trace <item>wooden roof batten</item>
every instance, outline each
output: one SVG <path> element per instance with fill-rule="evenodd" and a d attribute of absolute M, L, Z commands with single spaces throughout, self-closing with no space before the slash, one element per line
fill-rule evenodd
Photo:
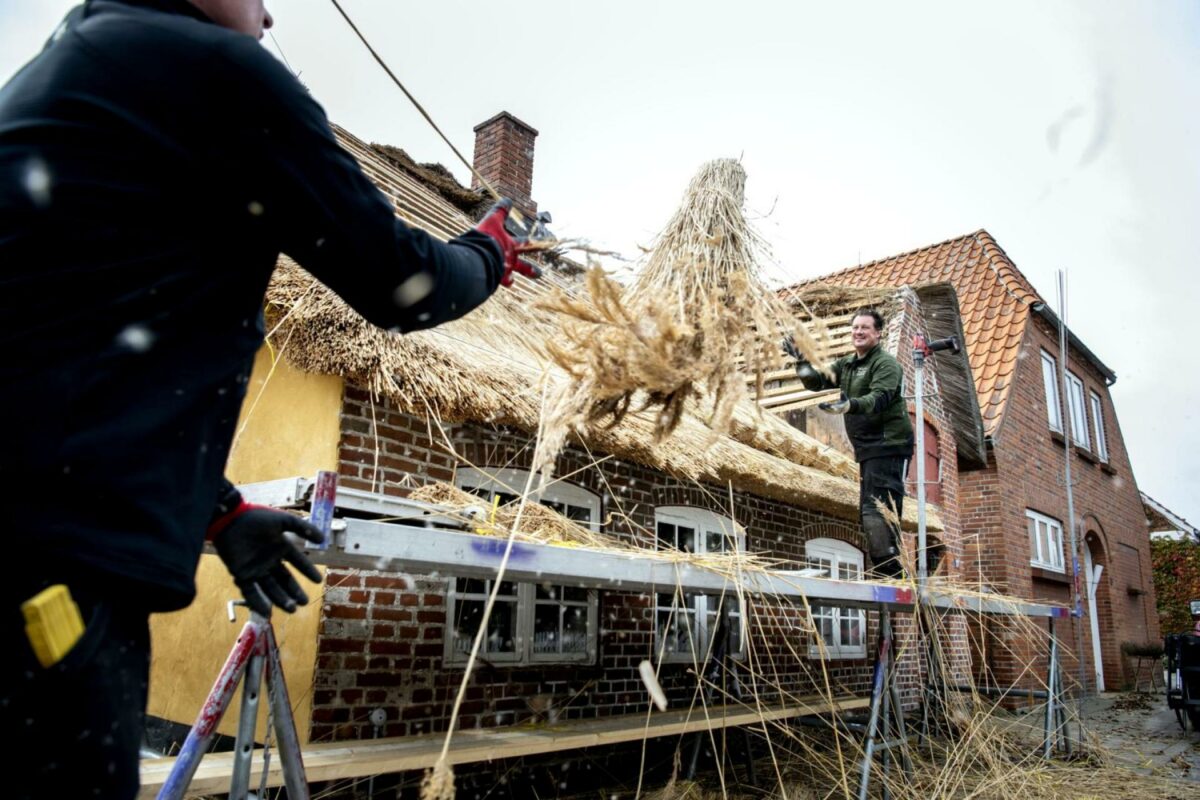
<path fill-rule="evenodd" d="M 858 287 L 817 281 L 783 291 L 786 299 L 793 295 L 818 316 L 828 332 L 825 355 L 830 360 L 853 353 L 850 330 L 854 309 L 875 306 L 889 321 L 899 314 L 916 313 L 918 326 L 931 340 L 955 336 L 961 344 L 966 342 L 956 291 L 951 283 L 940 282 L 894 287 Z M 986 439 L 970 363 L 966 357 L 945 354 L 929 361 L 935 373 L 956 439 L 960 469 L 978 469 L 986 466 Z M 837 390 L 811 391 L 806 389 L 794 373 L 791 363 L 786 368 L 765 375 L 768 388 L 759 399 L 761 407 L 777 413 L 806 409 L 830 397 Z M 895 353 L 911 347 L 911 342 L 897 342 Z M 807 311 L 796 311 L 800 321 L 808 321 Z"/>

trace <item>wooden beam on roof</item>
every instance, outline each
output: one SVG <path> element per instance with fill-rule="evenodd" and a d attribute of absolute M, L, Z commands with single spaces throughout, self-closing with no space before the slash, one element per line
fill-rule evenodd
<path fill-rule="evenodd" d="M 841 697 L 831 700 L 819 694 L 795 699 L 786 705 L 758 709 L 746 706 L 700 707 L 662 712 L 627 714 L 591 720 L 575 720 L 562 723 L 466 730 L 455 733 L 447 757 L 450 764 L 466 764 L 623 743 L 747 725 L 765 727 L 769 723 L 796 718 L 865 709 L 869 706 L 869 698 Z M 308 782 L 344 780 L 433 767 L 438 762 L 445 734 L 424 735 L 313 744 L 304 748 L 302 755 Z M 229 792 L 233 753 L 208 754 L 199 765 L 186 796 L 191 797 Z M 140 798 L 155 798 L 176 759 L 164 758 L 142 761 Z M 283 786 L 281 758 L 273 757 L 266 774 L 266 786 Z M 250 785 L 258 786 L 262 778 L 262 750 L 256 750 L 251 769 Z"/>

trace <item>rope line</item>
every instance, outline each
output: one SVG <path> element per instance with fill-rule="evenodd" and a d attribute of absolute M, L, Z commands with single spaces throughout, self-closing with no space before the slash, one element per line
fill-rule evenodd
<path fill-rule="evenodd" d="M 333 5 L 373 57 L 395 84 L 404 94 L 428 123 L 472 174 L 487 190 L 495 200 L 502 199 L 497 191 L 474 167 L 461 153 L 435 122 L 430 115 L 413 95 L 396 76 L 386 63 L 364 36 L 337 0 L 331 0 Z"/>

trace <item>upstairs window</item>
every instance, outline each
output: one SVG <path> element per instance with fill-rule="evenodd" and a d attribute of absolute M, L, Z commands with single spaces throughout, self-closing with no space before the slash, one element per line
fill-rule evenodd
<path fill-rule="evenodd" d="M 1061 433 L 1063 432 L 1063 423 L 1058 383 L 1058 372 L 1055 358 L 1044 350 L 1041 352 L 1042 370 L 1049 426 L 1051 430 Z"/>
<path fill-rule="evenodd" d="M 1055 519 L 1031 510 L 1026 511 L 1031 553 L 1031 565 L 1058 572 L 1065 572 L 1063 542 L 1063 532 L 1061 523 Z"/>
<path fill-rule="evenodd" d="M 529 500 L 548 507 L 585 528 L 599 532 L 601 523 L 600 500 L 598 495 L 580 486 L 562 481 L 553 481 L 539 493 L 530 494 Z M 527 484 L 529 472 L 523 469 L 499 468 L 492 470 L 473 468 L 458 469 L 456 484 L 459 488 L 484 498 L 490 502 L 498 496 L 502 505 L 516 501 Z M 537 485 L 536 478 L 533 485 Z"/>
<path fill-rule="evenodd" d="M 1100 396 L 1094 392 L 1089 393 L 1095 443 L 1094 451 L 1101 462 L 1108 463 L 1109 457 L 1107 449 L 1102 400 Z"/>
<path fill-rule="evenodd" d="M 943 503 L 940 447 L 938 430 L 926 420 L 924 426 L 926 501 L 939 506 Z M 917 467 L 914 461 L 909 461 L 905 478 L 907 496 L 914 498 L 918 497 L 917 477 Z M 910 412 L 910 421 L 916 431 L 915 414 Z M 915 436 L 913 458 L 917 458 Z"/>
<path fill-rule="evenodd" d="M 1075 444 L 1086 449 L 1090 449 L 1090 440 L 1086 412 L 1084 388 L 1082 381 L 1075 374 L 1067 372 L 1067 380 L 1068 404 L 1071 417 L 1072 439 Z"/>

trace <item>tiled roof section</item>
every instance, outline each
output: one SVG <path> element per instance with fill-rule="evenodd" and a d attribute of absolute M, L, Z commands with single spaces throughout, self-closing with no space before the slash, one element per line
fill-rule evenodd
<path fill-rule="evenodd" d="M 991 235 L 982 229 L 968 235 L 827 275 L 815 280 L 824 283 L 862 287 L 916 285 L 937 282 L 952 283 L 958 296 L 968 355 L 974 378 L 986 435 L 992 436 L 999 426 L 1017 363 L 1030 305 L 1044 301 Z"/>

